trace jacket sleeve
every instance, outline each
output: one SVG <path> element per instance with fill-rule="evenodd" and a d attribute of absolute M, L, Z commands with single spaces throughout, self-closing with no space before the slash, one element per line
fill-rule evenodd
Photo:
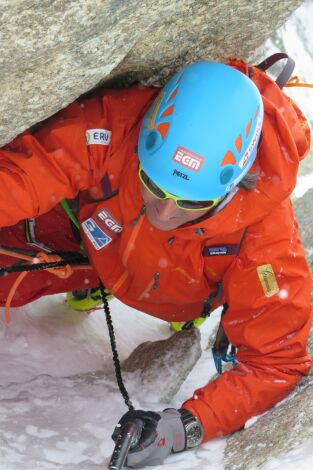
<path fill-rule="evenodd" d="M 248 419 L 267 410 L 290 393 L 303 376 L 308 374 L 312 362 L 306 352 L 306 346 L 311 320 L 310 294 L 311 290 L 311 277 L 300 240 L 290 201 L 286 200 L 283 204 L 264 220 L 249 228 L 240 253 L 224 277 L 223 286 L 228 309 L 222 323 L 226 334 L 231 343 L 237 347 L 237 359 L 239 364 L 230 371 L 225 372 L 214 381 L 194 392 L 194 396 L 182 405 L 198 416 L 205 429 L 205 440 L 230 433 L 241 428 Z"/>
<path fill-rule="evenodd" d="M 0 150 L 0 227 L 13 225 L 24 218 L 35 217 L 48 211 L 62 199 L 75 197 L 80 190 L 85 189 L 97 183 L 100 172 L 94 169 L 101 168 L 107 148 L 101 145 L 93 146 L 99 148 L 90 150 L 90 146 L 86 146 L 86 133 L 87 125 L 83 107 L 77 102 L 75 102 L 42 124 L 36 131 L 24 133 Z M 95 102 L 95 107 L 99 108 L 100 104 Z"/>

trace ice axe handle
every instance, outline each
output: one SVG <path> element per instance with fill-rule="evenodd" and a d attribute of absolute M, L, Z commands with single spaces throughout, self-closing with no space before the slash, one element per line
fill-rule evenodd
<path fill-rule="evenodd" d="M 130 448 L 134 440 L 138 438 L 138 434 L 141 430 L 138 429 L 138 423 L 129 421 L 121 429 L 118 435 L 113 453 L 107 470 L 121 470 L 125 462 Z"/>

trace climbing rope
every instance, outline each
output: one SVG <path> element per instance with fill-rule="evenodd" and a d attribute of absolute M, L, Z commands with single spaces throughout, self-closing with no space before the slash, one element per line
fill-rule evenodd
<path fill-rule="evenodd" d="M 313 84 L 305 83 L 303 83 L 301 82 L 299 77 L 297 76 L 292 76 L 284 86 L 287 87 L 302 87 L 313 88 Z"/>
<path fill-rule="evenodd" d="M 10 307 L 16 291 L 29 272 L 43 269 L 65 280 L 72 275 L 74 270 L 83 269 L 93 269 L 88 263 L 88 259 L 82 255 L 74 252 L 50 253 L 39 252 L 0 245 L 0 254 L 19 259 L 18 262 L 8 266 L 0 268 L 0 277 L 12 273 L 20 273 L 12 285 L 5 304 L 5 322 L 9 323 L 11 319 L 10 311 Z M 123 381 L 120 362 L 117 350 L 116 341 L 112 319 L 107 298 L 109 294 L 105 289 L 100 280 L 100 290 L 109 333 L 116 378 L 119 389 L 129 410 L 134 410 L 130 398 Z"/>
<path fill-rule="evenodd" d="M 74 270 L 85 269 L 92 269 L 85 257 L 79 253 L 72 252 L 52 253 L 36 252 L 29 250 L 22 250 L 0 245 L 0 254 L 20 259 L 18 262 L 8 266 L 0 268 L 0 277 L 12 273 L 20 273 L 11 287 L 5 304 L 5 313 L 4 317 L 6 323 L 10 323 L 11 319 L 10 309 L 13 298 L 18 288 L 29 272 L 44 269 L 62 279 L 66 279 L 72 275 Z M 30 264 L 24 264 L 24 262 L 28 262 Z"/>
<path fill-rule="evenodd" d="M 101 281 L 100 280 L 99 288 L 100 288 L 104 311 L 106 316 L 107 325 L 108 327 L 111 346 L 116 378 L 119 389 L 124 399 L 125 403 L 129 410 L 134 410 L 134 406 L 132 404 L 128 393 L 126 389 L 123 381 L 120 362 L 117 350 L 116 341 L 112 319 L 107 298 L 107 293 Z"/>

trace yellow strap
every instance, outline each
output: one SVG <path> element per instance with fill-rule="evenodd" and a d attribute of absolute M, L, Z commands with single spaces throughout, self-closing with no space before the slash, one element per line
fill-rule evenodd
<path fill-rule="evenodd" d="M 283 86 L 288 87 L 302 87 L 313 88 L 313 84 L 304 83 L 300 82 L 300 80 L 298 76 L 294 76 L 289 79 L 289 81 Z"/>

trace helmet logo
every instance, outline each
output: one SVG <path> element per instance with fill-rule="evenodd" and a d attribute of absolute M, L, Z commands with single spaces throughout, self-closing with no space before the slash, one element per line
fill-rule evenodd
<path fill-rule="evenodd" d="M 253 150 L 258 141 L 261 132 L 262 126 L 262 120 L 259 118 L 257 122 L 254 134 L 248 148 L 241 159 L 238 164 L 241 169 L 246 165 Z"/>
<path fill-rule="evenodd" d="M 189 180 L 189 176 L 187 174 L 183 173 L 182 172 L 175 169 L 174 168 L 173 174 L 172 172 L 173 176 L 177 176 L 183 179 L 188 180 Z"/>
<path fill-rule="evenodd" d="M 177 162 L 179 164 L 193 171 L 198 172 L 199 172 L 204 162 L 204 158 L 201 156 L 181 146 L 177 147 L 177 148 L 173 157 L 173 160 Z"/>

